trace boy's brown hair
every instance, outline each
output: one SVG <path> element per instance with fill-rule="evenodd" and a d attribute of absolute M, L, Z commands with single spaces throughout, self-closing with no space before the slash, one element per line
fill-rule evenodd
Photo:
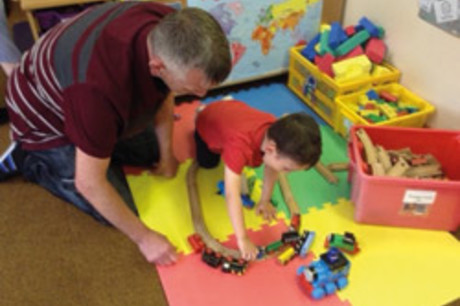
<path fill-rule="evenodd" d="M 271 125 L 267 132 L 267 136 L 276 143 L 278 153 L 295 161 L 300 165 L 308 165 L 311 167 L 317 163 L 321 154 L 322 144 L 319 126 L 312 117 L 305 113 L 294 113 L 280 118 Z"/>

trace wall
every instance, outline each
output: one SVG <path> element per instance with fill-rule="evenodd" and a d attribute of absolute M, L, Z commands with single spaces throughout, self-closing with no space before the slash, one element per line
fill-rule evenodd
<path fill-rule="evenodd" d="M 460 130 L 460 39 L 445 32 L 426 22 L 418 17 L 418 0 L 347 0 L 345 8 L 344 25 L 356 24 L 362 16 L 366 16 L 376 23 L 383 26 L 386 31 L 386 42 L 389 47 L 389 57 L 391 62 L 402 71 L 402 84 L 430 102 L 437 108 L 436 112 L 428 123 L 433 128 L 455 129 Z"/>

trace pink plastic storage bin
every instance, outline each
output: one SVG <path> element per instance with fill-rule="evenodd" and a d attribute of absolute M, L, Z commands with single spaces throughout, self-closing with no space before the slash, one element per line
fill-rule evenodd
<path fill-rule="evenodd" d="M 460 224 L 460 131 L 429 129 L 355 125 L 351 128 L 349 148 L 350 162 L 349 178 L 351 182 L 351 199 L 355 206 L 355 220 L 362 223 L 384 225 L 443 230 L 456 230 Z M 446 175 L 449 180 L 399 178 L 380 176 L 372 176 L 365 172 L 366 168 L 361 145 L 355 132 L 358 128 L 363 128 L 367 133 L 374 144 L 381 145 L 387 150 L 408 147 L 416 154 L 425 154 L 429 153 L 435 156 L 441 164 Z"/>

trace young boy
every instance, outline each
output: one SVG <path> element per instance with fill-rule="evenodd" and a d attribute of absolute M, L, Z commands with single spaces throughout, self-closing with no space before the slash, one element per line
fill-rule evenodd
<path fill-rule="evenodd" d="M 225 196 L 229 214 L 235 233 L 242 257 L 247 260 L 254 260 L 259 250 L 248 238 L 245 228 L 240 194 L 241 174 L 244 166 L 257 167 L 265 163 L 262 197 L 256 208 L 256 212 L 268 220 L 274 219 L 276 211 L 270 202 L 271 194 L 279 172 L 288 172 L 297 170 L 308 169 L 316 164 L 321 153 L 321 140 L 319 127 L 313 118 L 304 113 L 297 113 L 285 116 L 279 119 L 270 114 L 255 109 L 240 101 L 232 100 L 213 102 L 200 110 L 197 116 L 195 138 L 197 150 L 197 159 L 200 166 L 206 168 L 213 168 L 217 166 L 221 155 L 225 166 L 224 175 Z"/>

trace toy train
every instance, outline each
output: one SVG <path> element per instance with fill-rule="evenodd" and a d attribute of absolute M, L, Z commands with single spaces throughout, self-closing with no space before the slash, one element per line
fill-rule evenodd
<path fill-rule="evenodd" d="M 345 232 L 344 235 L 337 234 L 333 233 L 327 236 L 324 244 L 326 248 L 333 247 L 339 248 L 341 250 L 347 253 L 351 254 L 355 254 L 359 252 L 358 242 L 357 241 L 353 233 L 347 232 Z"/>
<path fill-rule="evenodd" d="M 327 252 L 322 254 L 319 260 L 311 262 L 308 266 L 304 265 L 300 266 L 297 271 L 297 276 L 299 284 L 307 293 L 311 297 L 317 300 L 334 293 L 338 290 L 342 289 L 348 285 L 348 281 L 347 277 L 350 269 L 350 263 L 340 250 L 338 248 L 332 247 Z"/>
<path fill-rule="evenodd" d="M 216 252 L 209 248 L 205 248 L 202 252 L 202 261 L 211 267 L 216 268 L 221 267 L 222 272 L 235 274 L 239 275 L 243 275 L 245 273 L 247 266 L 247 262 L 241 259 L 229 258 L 222 257 L 222 255 Z"/>
<path fill-rule="evenodd" d="M 219 253 L 206 246 L 199 235 L 196 233 L 188 237 L 188 241 L 192 247 L 195 253 L 202 253 L 202 261 L 211 267 L 216 268 L 220 266 L 222 271 L 226 273 L 230 273 L 240 275 L 244 274 L 247 268 L 248 263 L 241 259 L 237 259 L 223 256 Z"/>

